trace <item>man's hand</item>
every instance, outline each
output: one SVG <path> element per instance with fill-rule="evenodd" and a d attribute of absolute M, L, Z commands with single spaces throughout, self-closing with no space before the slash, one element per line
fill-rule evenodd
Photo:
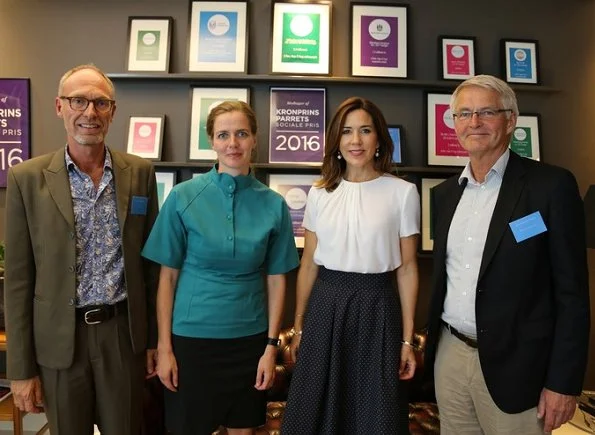
<path fill-rule="evenodd" d="M 576 408 L 576 399 L 574 396 L 561 394 L 544 388 L 541 393 L 537 413 L 538 418 L 544 418 L 544 432 L 548 433 L 558 428 L 572 418 Z"/>
<path fill-rule="evenodd" d="M 43 412 L 43 401 L 41 383 L 38 375 L 36 377 L 24 380 L 15 380 L 11 381 L 11 389 L 13 396 L 14 404 L 22 411 L 30 413 L 38 413 Z"/>

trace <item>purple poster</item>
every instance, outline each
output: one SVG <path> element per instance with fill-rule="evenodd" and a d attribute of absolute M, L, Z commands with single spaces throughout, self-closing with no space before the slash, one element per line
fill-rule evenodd
<path fill-rule="evenodd" d="M 324 153 L 325 123 L 326 116 L 325 109 L 326 97 L 324 88 L 271 88 L 270 95 L 270 120 L 269 163 L 288 163 L 317 164 L 322 162 Z"/>
<path fill-rule="evenodd" d="M 361 16 L 361 66 L 395 68 L 399 67 L 397 54 L 398 44 L 398 35 L 397 31 L 398 21 L 398 17 L 389 17 Z"/>
<path fill-rule="evenodd" d="M 8 170 L 13 166 L 29 158 L 30 154 L 30 122 L 29 99 L 29 79 L 6 79 L 2 78 L 0 81 L 0 187 L 6 187 Z"/>

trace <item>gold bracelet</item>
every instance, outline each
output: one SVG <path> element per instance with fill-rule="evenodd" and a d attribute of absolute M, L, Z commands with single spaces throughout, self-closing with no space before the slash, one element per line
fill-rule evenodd
<path fill-rule="evenodd" d="M 401 343 L 405 345 L 407 345 L 415 349 L 418 347 L 416 346 L 412 343 L 406 340 L 402 340 Z"/>
<path fill-rule="evenodd" d="M 297 331 L 293 326 L 290 331 L 293 335 L 296 335 L 301 336 L 302 334 L 302 330 Z"/>

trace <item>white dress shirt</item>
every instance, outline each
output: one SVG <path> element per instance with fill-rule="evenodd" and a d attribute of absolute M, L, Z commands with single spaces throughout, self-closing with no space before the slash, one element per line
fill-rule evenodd
<path fill-rule="evenodd" d="M 459 178 L 459 184 L 467 182 L 451 222 L 447 240 L 446 259 L 447 291 L 442 319 L 462 333 L 473 338 L 477 337 L 476 329 L 475 306 L 477 282 L 489 226 L 497 200 L 503 177 L 509 158 L 510 152 L 508 149 L 497 161 L 487 174 L 484 182 L 480 183 L 476 181 L 472 174 L 469 162 Z"/>

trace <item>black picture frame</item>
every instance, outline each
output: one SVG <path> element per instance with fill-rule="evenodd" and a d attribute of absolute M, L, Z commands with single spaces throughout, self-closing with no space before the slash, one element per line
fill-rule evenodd
<path fill-rule="evenodd" d="M 472 36 L 458 36 L 440 35 L 438 39 L 439 77 L 443 80 L 458 80 L 460 81 L 468 79 L 476 75 L 477 67 L 476 38 Z"/>
<path fill-rule="evenodd" d="M 539 59 L 539 45 L 537 40 L 527 39 L 511 39 L 505 38 L 501 40 L 501 54 L 502 76 L 505 81 L 509 83 L 533 85 L 537 85 L 541 84 Z"/>
<path fill-rule="evenodd" d="M 173 23 L 173 18 L 166 16 L 151 17 L 147 16 L 131 16 L 128 20 L 127 60 L 125 69 L 129 72 L 169 72 L 170 64 L 170 57 Z"/>

